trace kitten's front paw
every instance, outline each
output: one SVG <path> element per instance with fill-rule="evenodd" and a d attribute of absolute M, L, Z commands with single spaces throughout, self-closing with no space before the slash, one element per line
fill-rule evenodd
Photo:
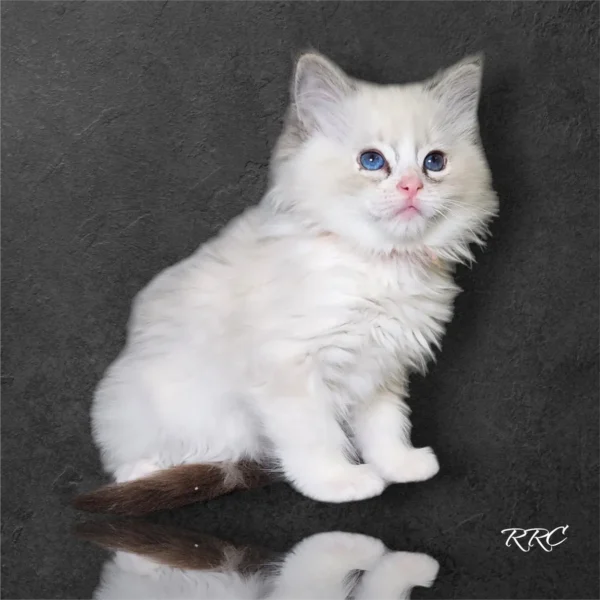
<path fill-rule="evenodd" d="M 433 451 L 429 446 L 424 448 L 413 448 L 403 449 L 392 455 L 387 457 L 378 465 L 378 469 L 381 474 L 387 481 L 395 483 L 402 483 L 424 481 L 434 476 L 439 470 L 439 463 Z"/>
<path fill-rule="evenodd" d="M 296 486 L 301 493 L 317 501 L 335 503 L 341 503 L 366 499 L 380 495 L 385 488 L 385 480 L 369 465 L 349 465 L 351 464 L 327 469 L 318 469 L 317 473 L 312 474 L 309 481 L 296 482 Z"/>

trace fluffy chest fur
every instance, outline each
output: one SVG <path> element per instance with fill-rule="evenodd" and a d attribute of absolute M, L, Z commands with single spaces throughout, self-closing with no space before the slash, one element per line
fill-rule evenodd
<path fill-rule="evenodd" d="M 313 248 L 316 260 L 329 266 L 322 271 L 314 269 L 310 288 L 314 294 L 312 301 L 312 314 L 306 313 L 302 320 L 304 329 L 311 332 L 308 352 L 318 360 L 321 376 L 329 388 L 338 389 L 359 399 L 367 399 L 381 388 L 393 389 L 404 383 L 408 370 L 424 370 L 444 332 L 445 326 L 452 316 L 452 305 L 457 289 L 446 269 L 427 258 L 401 255 L 367 257 L 337 245 L 335 240 L 326 240 Z"/>
<path fill-rule="evenodd" d="M 365 364 L 383 379 L 396 375 L 403 376 L 409 370 L 424 370 L 444 332 L 445 324 L 451 319 L 452 305 L 457 289 L 450 276 L 441 265 L 437 265 L 428 259 L 401 256 L 377 257 L 367 262 L 359 260 L 356 269 L 356 295 L 349 300 L 347 308 L 348 321 L 360 332 L 361 343 L 356 354 L 357 360 L 353 367 L 354 372 L 361 371 L 360 365 Z"/>
<path fill-rule="evenodd" d="M 392 387 L 395 380 L 404 379 L 408 370 L 423 370 L 437 346 L 452 312 L 452 302 L 458 290 L 445 266 L 424 257 L 406 255 L 368 256 L 346 245 L 334 236 L 287 233 L 279 236 L 265 235 L 273 229 L 271 222 L 257 221 L 257 215 L 251 210 L 220 237 L 193 258 L 181 283 L 185 286 L 181 291 L 195 312 L 196 331 L 202 331 L 213 354 L 210 359 L 227 358 L 221 362 L 236 378 L 254 385 L 264 381 L 268 373 L 278 373 L 283 361 L 314 374 L 330 389 L 341 389 L 359 397 L 368 396 L 383 387 Z"/>

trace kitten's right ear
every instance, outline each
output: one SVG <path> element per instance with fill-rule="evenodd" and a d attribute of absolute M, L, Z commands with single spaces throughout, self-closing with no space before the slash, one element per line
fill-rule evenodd
<path fill-rule="evenodd" d="M 484 58 L 482 52 L 465 58 L 454 65 L 436 74 L 429 82 L 427 88 L 442 101 L 446 109 L 446 118 L 458 132 L 469 135 L 477 130 L 477 113 L 480 94 Z"/>
<path fill-rule="evenodd" d="M 302 55 L 297 62 L 294 75 L 292 89 L 292 98 L 295 111 L 300 122 L 307 131 L 319 130 L 325 135 L 338 137 L 343 130 L 345 125 L 342 107 L 343 102 L 352 92 L 354 88 L 352 80 L 335 64 L 323 56 L 317 53 L 310 52 Z"/>

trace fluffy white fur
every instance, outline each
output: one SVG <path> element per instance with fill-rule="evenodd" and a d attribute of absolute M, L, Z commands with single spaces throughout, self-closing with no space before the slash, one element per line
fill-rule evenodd
<path fill-rule="evenodd" d="M 220 567 L 212 571 L 173 568 L 130 553 L 118 552 L 105 565 L 99 585 L 94 595 L 95 600 L 147 600 L 151 599 L 180 600 L 229 600 L 233 598 L 243 600 L 307 600 L 314 599 L 343 600 L 351 593 L 356 600 L 399 600 L 408 598 L 414 586 L 430 587 L 435 579 L 439 568 L 438 562 L 426 554 L 407 552 L 391 552 L 377 539 L 362 535 L 337 532 L 315 534 L 302 541 L 276 565 L 268 565 L 251 575 L 243 575 L 236 571 L 233 564 L 230 569 Z M 351 576 L 358 570 L 365 571 L 358 582 Z"/>
<path fill-rule="evenodd" d="M 409 372 L 424 369 L 439 345 L 458 290 L 451 277 L 454 263 L 471 259 L 469 244 L 482 242 L 488 222 L 498 208 L 488 167 L 478 136 L 477 111 L 482 68 L 480 57 L 470 58 L 424 82 L 407 85 L 377 85 L 352 79 L 320 54 L 306 54 L 299 59 L 292 87 L 292 102 L 273 158 L 270 187 L 261 203 L 242 214 L 192 256 L 159 274 L 135 299 L 125 349 L 108 370 L 97 391 L 93 408 L 93 431 L 107 471 L 118 481 L 127 481 L 178 463 L 275 459 L 289 482 L 302 493 L 319 501 L 344 502 L 380 495 L 387 483 L 426 480 L 439 470 L 431 448 L 413 449 L 410 440 L 409 410 L 405 402 Z M 395 214 L 401 200 L 396 186 L 401 176 L 412 173 L 421 177 L 420 213 L 407 220 Z M 385 156 L 390 168 L 375 172 L 362 170 L 357 158 L 365 149 L 376 149 Z M 434 149 L 445 152 L 448 164 L 442 173 L 423 173 L 423 158 Z"/>

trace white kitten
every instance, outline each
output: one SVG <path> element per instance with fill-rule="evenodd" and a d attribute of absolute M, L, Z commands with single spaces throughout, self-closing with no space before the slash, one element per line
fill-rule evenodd
<path fill-rule="evenodd" d="M 264 555 L 246 547 L 239 548 L 216 539 L 199 536 L 199 543 L 194 543 L 193 534 L 185 532 L 181 534 L 149 530 L 146 535 L 140 524 L 120 531 L 118 527 L 108 534 L 87 536 L 91 541 L 95 538 L 105 548 L 119 551 L 105 564 L 94 598 L 101 600 L 141 599 L 196 600 L 238 599 L 259 600 L 341 600 L 350 597 L 360 600 L 392 600 L 408 598 L 414 586 L 431 587 L 440 567 L 436 560 L 426 554 L 389 551 L 380 540 L 363 535 L 340 532 L 320 533 L 307 538 L 282 557 Z"/>
<path fill-rule="evenodd" d="M 469 243 L 481 243 L 498 205 L 479 138 L 477 117 L 482 65 L 481 56 L 467 59 L 420 84 L 377 85 L 352 79 L 324 57 L 310 53 L 299 58 L 293 82 L 291 107 L 272 160 L 270 187 L 259 205 L 247 210 L 189 258 L 159 274 L 134 300 L 126 347 L 107 372 L 96 393 L 92 414 L 94 436 L 107 471 L 121 484 L 78 498 L 79 508 L 133 514 L 187 503 L 258 483 L 262 465 L 275 463 L 288 482 L 311 499 L 340 503 L 377 496 L 389 482 L 425 481 L 439 470 L 432 449 L 411 447 L 409 410 L 405 402 L 409 372 L 424 369 L 438 347 L 458 291 L 452 277 L 454 264 L 471 258 Z"/>

